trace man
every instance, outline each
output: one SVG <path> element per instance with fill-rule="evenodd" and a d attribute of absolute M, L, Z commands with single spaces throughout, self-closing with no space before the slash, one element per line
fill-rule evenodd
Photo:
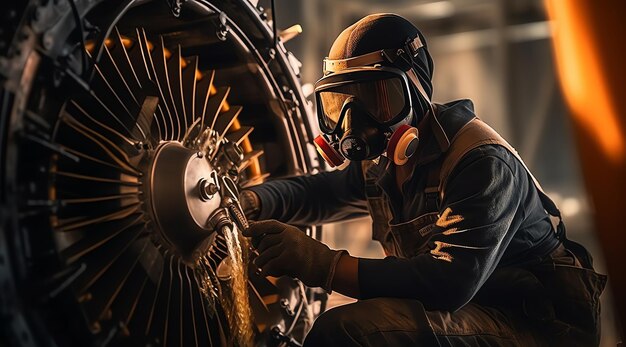
<path fill-rule="evenodd" d="M 314 140 L 322 156 L 331 164 L 346 168 L 311 176 L 272 181 L 241 193 L 244 208 L 251 219 L 260 219 L 245 232 L 260 253 L 254 263 L 267 275 L 297 277 L 309 286 L 317 286 L 360 299 L 356 303 L 335 308 L 319 316 L 304 343 L 308 346 L 457 346 L 597 345 L 599 340 L 598 299 L 607 278 L 593 272 L 590 254 L 581 246 L 566 239 L 558 209 L 543 192 L 510 145 L 474 115 L 470 100 L 461 100 L 442 105 L 431 104 L 433 63 L 421 32 L 405 19 L 392 13 L 367 16 L 342 32 L 334 43 L 324 64 L 324 77 L 316 83 L 319 123 L 324 136 Z M 288 224 L 307 225 L 336 221 L 363 215 L 369 212 L 373 220 L 373 238 L 381 242 L 388 257 L 381 259 L 358 259 L 343 251 L 332 250 Z"/>

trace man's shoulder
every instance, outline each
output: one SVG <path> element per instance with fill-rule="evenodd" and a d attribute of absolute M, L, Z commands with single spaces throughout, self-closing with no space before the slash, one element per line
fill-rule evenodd
<path fill-rule="evenodd" d="M 499 160 L 508 166 L 513 173 L 517 174 L 523 166 L 523 165 L 515 149 L 495 130 L 481 120 L 475 117 L 466 122 L 450 137 L 451 143 L 443 158 L 441 174 L 441 178 L 444 185 L 447 178 L 452 172 L 457 172 L 463 167 L 470 164 L 488 157 Z"/>
<path fill-rule="evenodd" d="M 490 157 L 501 161 L 511 168 L 512 173 L 517 171 L 517 164 L 518 160 L 516 158 L 508 149 L 501 145 L 495 144 L 484 144 L 472 149 L 466 153 L 463 157 L 459 162 L 457 166 L 463 166 L 480 160 L 486 158 Z"/>

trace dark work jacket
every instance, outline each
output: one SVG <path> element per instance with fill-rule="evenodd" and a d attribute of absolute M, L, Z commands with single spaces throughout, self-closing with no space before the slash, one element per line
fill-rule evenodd
<path fill-rule="evenodd" d="M 496 145 L 485 145 L 469 151 L 454 168 L 448 177 L 443 200 L 438 202 L 435 213 L 438 218 L 444 216 L 442 223 L 433 224 L 432 234 L 425 250 L 406 257 L 388 257 L 384 259 L 360 259 L 359 264 L 359 281 L 361 298 L 382 297 L 398 297 L 419 299 L 428 308 L 454 311 L 470 301 L 496 268 L 538 263 L 559 246 L 560 242 L 553 229 L 549 216 L 542 206 L 537 190 L 523 165 L 504 147 Z M 360 163 L 352 163 L 344 170 L 271 181 L 251 189 L 258 194 L 261 202 L 260 219 L 275 219 L 288 223 L 302 225 L 320 224 L 368 215 L 362 167 Z M 395 179 L 395 166 L 382 156 L 376 182 L 383 192 L 392 214 L 390 224 L 404 223 L 433 211 L 424 192 L 428 179 L 428 172 L 441 156 L 442 148 L 431 133 L 422 130 L 418 153 L 409 165 L 413 165 L 413 172 L 399 191 Z M 472 104 L 468 99 L 437 106 L 438 117 L 449 139 L 468 121 L 475 117 Z"/>

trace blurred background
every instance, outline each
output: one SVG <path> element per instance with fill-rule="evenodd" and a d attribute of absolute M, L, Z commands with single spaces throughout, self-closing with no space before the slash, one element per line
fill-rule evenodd
<path fill-rule="evenodd" d="M 586 193 L 576 148 L 573 127 L 558 78 L 558 72 L 553 53 L 553 33 L 543 0 L 446 0 L 442 1 L 372 0 L 316 0 L 298 1 L 276 0 L 276 20 L 278 29 L 284 29 L 299 23 L 303 29 L 302 34 L 285 44 L 302 63 L 301 75 L 306 91 L 312 91 L 312 85 L 321 75 L 321 63 L 335 38 L 342 30 L 367 14 L 379 12 L 392 12 L 402 15 L 414 23 L 425 34 L 430 52 L 435 62 L 434 79 L 434 101 L 440 103 L 467 97 L 473 101 L 477 115 L 504 136 L 520 153 L 529 167 L 562 211 L 567 228 L 568 237 L 585 245 L 594 256 L 596 271 L 606 273 L 606 264 L 596 236 L 593 220 L 593 209 Z M 371 240 L 370 219 L 363 219 L 324 227 L 324 239 L 331 247 L 348 249 L 353 255 L 368 257 L 383 257 L 382 248 Z M 602 296 L 602 319 L 603 329 L 601 346 L 615 346 L 619 339 L 613 309 L 612 293 L 609 285 Z M 329 305 L 345 304 L 351 300 L 333 293 Z"/>

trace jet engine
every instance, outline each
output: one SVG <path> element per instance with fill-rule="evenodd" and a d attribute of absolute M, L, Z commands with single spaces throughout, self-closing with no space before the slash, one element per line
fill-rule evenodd
<path fill-rule="evenodd" d="M 158 346 L 258 346 L 299 345 L 315 317 L 324 309 L 326 297 L 322 291 L 304 287 L 297 279 L 259 276 L 251 261 L 256 255 L 240 231 L 248 225 L 237 199 L 240 190 L 270 178 L 320 171 L 318 154 L 310 147 L 312 105 L 304 96 L 299 82 L 299 61 L 285 49 L 270 12 L 253 0 L 35 0 L 5 4 L 0 34 L 0 152 L 2 167 L 0 174 L 0 319 L 0 341 L 9 345 L 40 346 Z M 320 228 L 304 226 L 302 230 L 317 238 Z"/>

